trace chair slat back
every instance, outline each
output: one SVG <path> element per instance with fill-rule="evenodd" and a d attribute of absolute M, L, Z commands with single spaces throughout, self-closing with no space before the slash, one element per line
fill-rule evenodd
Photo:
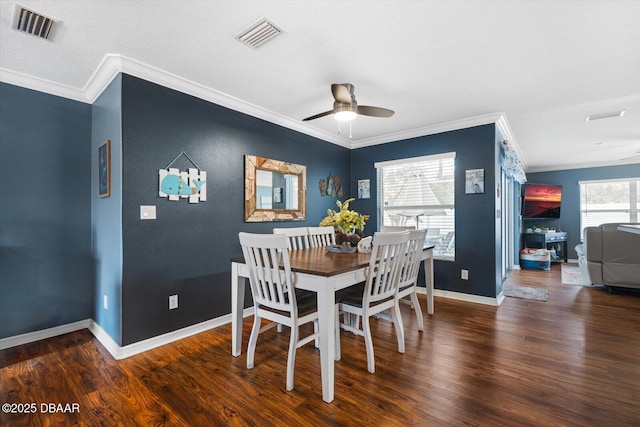
<path fill-rule="evenodd" d="M 390 297 L 394 297 L 398 287 L 400 270 L 406 253 L 409 235 L 408 231 L 402 232 L 375 232 L 373 239 L 373 244 L 363 299 L 363 306 L 367 306 L 378 301 L 384 300 Z"/>
<path fill-rule="evenodd" d="M 239 238 L 246 264 L 249 270 L 250 283 L 255 305 L 262 305 L 274 309 L 288 312 L 297 317 L 297 310 L 293 280 L 287 248 L 287 237 L 282 234 L 255 234 L 240 232 Z"/>
<path fill-rule="evenodd" d="M 426 238 L 427 230 L 423 229 L 424 230 L 413 230 L 409 231 L 409 236 L 407 253 L 400 271 L 399 287 L 403 287 L 415 283 L 417 280 L 421 258 L 421 255 Z"/>
<path fill-rule="evenodd" d="M 408 231 L 415 230 L 416 228 L 412 226 L 380 226 L 380 232 L 395 232 Z"/>
<path fill-rule="evenodd" d="M 309 244 L 308 230 L 307 227 L 295 227 L 291 228 L 274 228 L 273 231 L 274 234 L 283 234 L 287 236 L 287 248 L 290 250 L 295 250 L 302 249 L 310 247 Z"/>
<path fill-rule="evenodd" d="M 333 227 L 329 226 L 325 226 L 321 227 L 308 227 L 309 239 L 311 247 L 325 247 L 329 245 L 335 245 L 335 232 Z"/>

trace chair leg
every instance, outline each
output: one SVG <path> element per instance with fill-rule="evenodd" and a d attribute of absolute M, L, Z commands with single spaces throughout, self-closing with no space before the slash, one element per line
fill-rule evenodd
<path fill-rule="evenodd" d="M 277 326 L 277 331 L 278 333 L 282 333 L 283 328 L 282 325 L 283 324 L 278 323 Z"/>
<path fill-rule="evenodd" d="M 286 387 L 287 391 L 293 390 L 294 386 L 294 377 L 295 361 L 298 339 L 299 332 L 297 324 L 294 324 L 291 328 L 289 348 L 287 364 L 286 383 Z"/>
<path fill-rule="evenodd" d="M 261 317 L 254 315 L 254 322 L 251 333 L 248 345 L 247 356 L 247 369 L 252 369 L 254 366 L 254 360 L 255 350 L 259 333 L 261 328 Z"/>
<path fill-rule="evenodd" d="M 398 344 L 398 350 L 401 354 L 405 352 L 404 330 L 402 319 L 400 312 L 400 308 L 397 299 L 394 307 L 391 311 L 392 318 L 394 326 L 396 333 Z"/>
<path fill-rule="evenodd" d="M 369 317 L 363 316 L 362 321 L 365 343 L 367 358 L 367 365 L 369 373 L 375 373 L 375 363 L 374 352 L 371 333 L 370 326 Z"/>
<path fill-rule="evenodd" d="M 423 332 L 424 328 L 424 324 L 423 315 L 421 309 L 416 292 L 415 291 L 411 294 L 412 308 L 414 309 L 416 316 L 418 324 L 418 330 Z"/>

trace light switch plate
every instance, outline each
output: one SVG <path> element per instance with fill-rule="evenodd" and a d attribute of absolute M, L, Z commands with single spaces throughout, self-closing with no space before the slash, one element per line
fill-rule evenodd
<path fill-rule="evenodd" d="M 169 296 L 169 308 L 170 310 L 178 308 L 178 294 Z"/>
<path fill-rule="evenodd" d="M 154 205 L 149 206 L 141 205 L 140 208 L 140 219 L 143 220 L 156 219 L 156 206 Z"/>

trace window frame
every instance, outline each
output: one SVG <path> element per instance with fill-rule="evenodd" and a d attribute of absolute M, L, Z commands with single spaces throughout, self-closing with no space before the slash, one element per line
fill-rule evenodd
<path fill-rule="evenodd" d="M 586 223 L 585 218 L 586 212 L 607 214 L 608 213 L 614 213 L 629 212 L 629 220 L 621 221 L 615 219 L 605 220 L 601 223 L 618 222 L 640 222 L 640 177 L 630 177 L 628 178 L 605 179 L 595 180 L 585 180 L 577 182 L 579 186 L 580 220 L 580 236 L 584 236 L 584 229 L 589 226 L 596 225 Z M 627 201 L 628 206 L 619 208 L 603 209 L 593 209 L 585 208 L 586 202 L 583 202 L 584 193 L 587 185 L 604 184 L 609 183 L 629 183 L 629 192 Z"/>
<path fill-rule="evenodd" d="M 451 181 L 453 194 L 451 198 L 452 203 L 432 205 L 412 205 L 402 206 L 402 209 L 408 210 L 433 209 L 442 209 L 452 211 L 453 215 L 450 228 L 451 230 L 446 229 L 447 232 L 451 232 L 451 237 L 446 241 L 447 245 L 451 241 L 452 248 L 444 248 L 445 252 L 439 252 L 438 245 L 434 249 L 434 259 L 449 261 L 455 261 L 455 189 L 456 181 L 455 164 L 456 152 L 448 152 L 430 155 L 420 156 L 373 163 L 377 173 L 377 198 L 378 228 L 384 224 L 385 212 L 399 209 L 397 206 L 393 207 L 388 207 L 384 206 L 383 193 L 384 195 L 384 168 L 387 167 L 415 163 L 439 161 L 447 159 L 451 159 L 453 163 L 453 170 L 451 174 Z M 448 236 L 443 233 L 441 241 L 445 241 Z M 419 221 L 416 221 L 416 226 L 419 226 Z"/>

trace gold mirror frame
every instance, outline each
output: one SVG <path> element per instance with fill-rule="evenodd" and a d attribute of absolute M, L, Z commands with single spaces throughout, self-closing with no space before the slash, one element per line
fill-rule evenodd
<path fill-rule="evenodd" d="M 306 166 L 250 155 L 245 155 L 245 222 L 297 221 L 306 219 Z M 258 209 L 256 197 L 257 189 L 256 184 L 256 170 L 262 170 L 298 176 L 298 210 L 275 209 Z"/>

